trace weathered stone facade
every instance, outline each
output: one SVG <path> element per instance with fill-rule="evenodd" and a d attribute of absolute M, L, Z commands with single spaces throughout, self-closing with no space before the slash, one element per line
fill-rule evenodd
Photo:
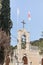
<path fill-rule="evenodd" d="M 17 49 L 14 49 L 13 51 L 14 53 L 12 57 L 10 56 L 10 64 L 8 65 L 43 65 L 43 55 L 40 55 L 39 53 L 40 49 L 39 51 L 38 47 L 34 46 L 31 46 L 30 41 L 30 33 L 28 32 L 24 29 L 20 30 L 18 32 L 18 40 Z M 26 37 L 26 48 L 24 49 L 21 48 L 22 40 L 21 42 L 22 35 L 25 35 Z M 12 61 L 11 59 L 12 58 Z"/>

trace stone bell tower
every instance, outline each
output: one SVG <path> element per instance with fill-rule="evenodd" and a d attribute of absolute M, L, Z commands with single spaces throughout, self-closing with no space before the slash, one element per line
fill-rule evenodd
<path fill-rule="evenodd" d="M 24 27 L 25 22 L 23 20 L 22 24 L 23 22 L 23 29 L 18 31 L 18 42 L 17 49 L 20 50 L 24 48 L 22 48 L 23 46 L 24 44 L 25 45 L 25 49 L 28 50 L 29 50 L 29 45 L 30 41 L 29 37 L 30 39 L 30 33 L 25 30 Z M 23 43 L 23 45 L 21 44 Z"/>

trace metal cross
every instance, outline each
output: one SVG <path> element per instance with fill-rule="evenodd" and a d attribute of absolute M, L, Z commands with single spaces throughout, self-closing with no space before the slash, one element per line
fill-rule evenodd
<path fill-rule="evenodd" d="M 21 23 L 23 24 L 23 29 L 24 27 L 24 26 L 26 23 L 25 24 L 24 19 Z"/>

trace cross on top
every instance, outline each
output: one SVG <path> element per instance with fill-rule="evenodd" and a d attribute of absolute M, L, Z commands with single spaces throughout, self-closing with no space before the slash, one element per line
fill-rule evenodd
<path fill-rule="evenodd" d="M 23 24 L 23 29 L 24 27 L 24 26 L 26 23 L 25 24 L 24 19 L 21 23 Z"/>

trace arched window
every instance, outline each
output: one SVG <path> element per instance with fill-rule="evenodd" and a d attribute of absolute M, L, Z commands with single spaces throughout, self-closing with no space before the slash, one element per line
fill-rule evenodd
<path fill-rule="evenodd" d="M 21 42 L 22 43 L 21 46 L 23 49 L 26 48 L 26 35 L 22 35 Z"/>
<path fill-rule="evenodd" d="M 22 35 L 22 42 L 25 43 L 26 43 L 26 36 L 24 35 Z"/>
<path fill-rule="evenodd" d="M 25 55 L 22 59 L 24 65 L 26 64 L 27 65 L 28 64 L 28 60 L 26 56 Z"/>

